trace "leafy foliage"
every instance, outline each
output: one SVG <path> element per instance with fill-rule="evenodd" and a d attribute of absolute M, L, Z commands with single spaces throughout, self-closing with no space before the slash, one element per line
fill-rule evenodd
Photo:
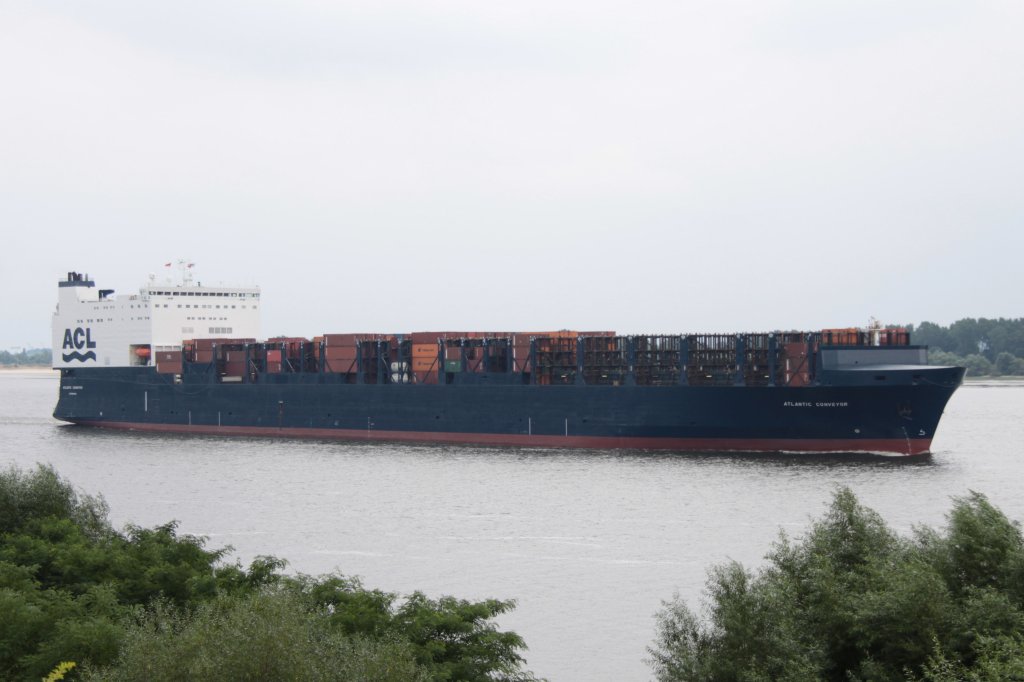
<path fill-rule="evenodd" d="M 189 611 L 182 611 L 167 601 L 156 601 L 128 626 L 122 650 L 114 666 L 88 669 L 84 680 L 119 682 L 147 682 L 151 680 L 180 680 L 218 682 L 222 680 L 371 680 L 381 682 L 426 682 L 427 672 L 416 665 L 409 645 L 399 640 L 375 639 L 348 636 L 331 627 L 322 614 L 308 610 L 308 603 L 295 592 L 278 589 L 254 591 L 240 596 L 220 596 Z"/>
<path fill-rule="evenodd" d="M 396 594 L 363 588 L 358 579 L 337 575 L 317 577 L 283 575 L 284 560 L 259 556 L 246 568 L 223 561 L 229 549 L 208 550 L 203 539 L 178 533 L 174 522 L 148 529 L 130 525 L 123 533 L 112 528 L 103 499 L 79 494 L 50 467 L 40 466 L 28 473 L 15 468 L 0 472 L 0 680 L 42 679 L 63 662 L 77 662 L 65 679 L 168 680 L 296 679 L 369 680 L 534 680 L 532 674 L 522 671 L 524 642 L 517 634 L 498 630 L 492 619 L 514 607 L 511 601 L 468 602 L 449 597 L 433 600 L 418 592 L 401 601 Z"/>
<path fill-rule="evenodd" d="M 923 322 L 915 328 L 911 326 L 913 343 L 929 346 L 931 364 L 966 366 L 970 376 L 1005 375 L 1024 375 L 1024 318 L 963 318 L 946 327 L 929 322 Z"/>
<path fill-rule="evenodd" d="M 42 349 L 24 349 L 16 353 L 12 353 L 8 351 L 0 351 L 0 365 L 7 366 L 20 366 L 24 365 L 35 366 L 39 365 L 48 366 L 52 365 L 52 351 L 46 347 Z"/>
<path fill-rule="evenodd" d="M 768 564 L 755 575 L 734 562 L 715 567 L 709 572 L 706 619 L 698 618 L 677 596 L 658 615 L 658 637 L 648 652 L 658 680 L 913 680 L 1010 679 L 1024 669 L 1024 547 L 1020 528 L 978 493 L 955 499 L 944 534 L 924 527 L 911 538 L 897 537 L 876 513 L 862 506 L 848 489 L 838 490 L 826 514 L 797 543 L 782 535 L 766 558 Z"/>

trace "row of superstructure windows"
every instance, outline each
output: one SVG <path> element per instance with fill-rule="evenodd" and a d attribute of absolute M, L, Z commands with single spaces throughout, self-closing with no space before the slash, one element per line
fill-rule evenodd
<path fill-rule="evenodd" d="M 197 309 L 202 308 L 213 308 L 214 306 L 206 305 L 200 305 L 184 304 L 184 309 L 185 308 L 193 308 Z M 246 310 L 247 306 L 246 305 L 242 305 L 241 308 Z M 178 304 L 177 308 L 182 308 L 183 304 Z M 254 310 L 258 308 L 254 304 L 252 307 Z M 234 309 L 237 307 L 232 304 L 231 308 Z M 222 306 L 215 306 L 218 309 Z M 227 309 L 226 304 L 223 308 Z M 168 305 L 164 305 L 165 309 Z"/>
<path fill-rule="evenodd" d="M 90 324 L 108 322 L 114 322 L 114 318 L 89 318 L 87 319 L 77 319 L 75 324 Z M 144 317 L 135 317 L 129 318 L 133 321 L 138 320 L 148 320 L 150 319 L 149 315 Z"/>
<path fill-rule="evenodd" d="M 234 332 L 232 327 L 208 327 L 208 333 L 215 334 L 229 334 Z M 183 326 L 181 329 L 182 334 L 190 334 L 194 333 L 194 327 L 188 326 Z"/>
<path fill-rule="evenodd" d="M 150 296 L 203 296 L 226 297 L 237 297 L 244 298 L 248 297 L 259 298 L 260 294 L 257 292 L 221 292 L 199 291 L 152 291 L 148 292 Z"/>

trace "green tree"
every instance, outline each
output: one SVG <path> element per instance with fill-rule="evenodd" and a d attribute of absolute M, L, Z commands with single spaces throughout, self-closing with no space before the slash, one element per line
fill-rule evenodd
<path fill-rule="evenodd" d="M 945 366 L 964 366 L 964 359 L 956 354 L 934 349 L 929 349 L 928 356 L 928 361 L 930 365 Z"/>
<path fill-rule="evenodd" d="M 450 597 L 433 600 L 416 591 L 401 606 L 395 614 L 398 632 L 413 645 L 417 659 L 428 671 L 432 680 L 443 681 L 476 681 L 484 682 L 489 680 L 526 681 L 535 679 L 531 673 L 520 671 L 524 661 L 519 652 L 526 646 L 518 634 L 498 631 L 492 619 L 515 608 L 512 601 L 490 600 L 472 602 Z"/>
<path fill-rule="evenodd" d="M 932 322 L 923 322 L 916 327 L 910 326 L 913 343 L 928 346 L 932 349 L 950 349 L 955 347 L 955 342 L 947 329 Z"/>
<path fill-rule="evenodd" d="M 219 682 L 237 680 L 293 680 L 297 682 L 324 680 L 372 682 L 427 682 L 427 671 L 416 665 L 410 645 L 402 641 L 348 636 L 333 628 L 322 614 L 310 610 L 308 601 L 292 590 L 267 589 L 236 596 L 222 595 L 191 610 L 183 610 L 166 601 L 157 601 L 140 613 L 126 631 L 124 646 L 115 663 L 105 667 L 87 666 L 83 681 L 146 682 L 153 680 L 178 680 Z"/>
<path fill-rule="evenodd" d="M 513 632 L 498 631 L 492 619 L 514 608 L 514 602 L 501 600 L 467 601 L 448 596 L 434 600 L 417 591 L 402 601 L 397 594 L 364 589 L 358 579 L 341 576 L 327 576 L 316 579 L 301 576 L 288 582 L 290 586 L 308 597 L 316 607 L 330 614 L 328 618 L 335 629 L 348 635 L 396 638 L 409 643 L 415 659 L 436 681 L 525 681 L 537 679 L 531 673 L 521 670 L 524 660 L 520 652 L 526 648 L 522 638 Z"/>
<path fill-rule="evenodd" d="M 992 374 L 993 370 L 993 366 L 991 362 L 981 354 L 974 353 L 963 358 L 963 365 L 968 369 L 967 376 L 988 376 Z"/>
<path fill-rule="evenodd" d="M 50 349 L 26 349 L 16 353 L 11 353 L 8 351 L 0 351 L 0 365 L 50 366 L 52 362 L 52 353 Z"/>
<path fill-rule="evenodd" d="M 516 633 L 499 631 L 492 619 L 512 608 L 512 601 L 488 600 L 473 603 L 446 596 L 434 601 L 417 592 L 402 601 L 393 593 L 364 589 L 358 579 L 336 575 L 314 578 L 281 574 L 286 562 L 272 557 L 258 557 L 246 568 L 223 561 L 228 549 L 208 550 L 202 538 L 178 534 L 175 522 L 148 529 L 130 525 L 123 533 L 111 528 L 103 499 L 79 494 L 50 467 L 41 466 L 27 473 L 13 467 L 0 472 L 0 680 L 39 680 L 62 661 L 74 661 L 94 679 L 191 679 L 481 680 L 534 680 L 532 674 L 522 671 L 524 643 Z"/>
<path fill-rule="evenodd" d="M 994 363 L 994 370 L 1001 375 L 1007 375 L 1014 374 L 1017 367 L 1018 359 L 1008 352 L 999 352 Z"/>
<path fill-rule="evenodd" d="M 827 512 L 799 542 L 782 535 L 767 557 L 767 566 L 753 575 L 735 563 L 712 568 L 707 589 L 707 620 L 698 619 L 677 597 L 658 614 L 658 636 L 649 650 L 656 678 L 663 682 L 682 680 L 898 680 L 1009 679 L 1024 667 L 1024 548 L 1019 527 L 977 493 L 955 500 L 944 533 L 922 527 L 912 538 L 897 537 L 876 513 L 862 506 L 848 489 L 838 490 Z"/>

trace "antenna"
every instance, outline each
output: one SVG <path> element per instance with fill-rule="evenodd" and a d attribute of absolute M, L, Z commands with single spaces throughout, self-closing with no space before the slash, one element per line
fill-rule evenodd
<path fill-rule="evenodd" d="M 178 265 L 181 275 L 182 286 L 188 286 L 192 284 L 192 269 L 195 264 L 185 259 L 178 259 Z"/>

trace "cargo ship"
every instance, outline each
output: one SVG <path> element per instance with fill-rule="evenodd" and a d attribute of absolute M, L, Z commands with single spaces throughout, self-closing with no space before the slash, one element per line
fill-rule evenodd
<path fill-rule="evenodd" d="M 53 367 L 61 373 L 55 419 L 92 427 L 171 433 L 578 448 L 633 448 L 685 451 L 864 453 L 915 455 L 928 453 L 946 403 L 964 378 L 965 368 L 927 365 L 927 347 L 913 345 L 906 329 L 881 327 L 723 334 L 623 335 L 608 331 L 347 333 L 260 339 L 260 288 L 205 286 L 184 269 L 174 283 L 151 276 L 135 295 L 117 296 L 78 271 L 58 283 L 58 305 L 53 317 Z"/>

